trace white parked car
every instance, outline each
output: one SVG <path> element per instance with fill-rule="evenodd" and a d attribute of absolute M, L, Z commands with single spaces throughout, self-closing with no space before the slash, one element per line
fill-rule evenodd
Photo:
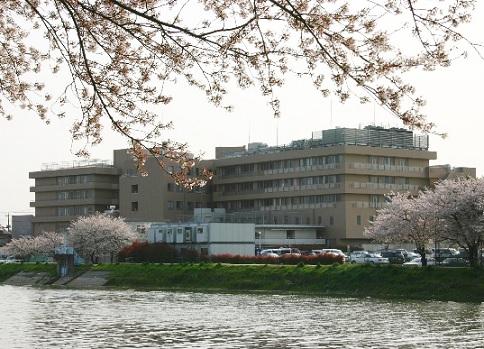
<path fill-rule="evenodd" d="M 9 256 L 4 259 L 0 259 L 0 264 L 14 264 L 21 263 L 21 260 L 16 259 L 14 256 Z"/>
<path fill-rule="evenodd" d="M 404 266 L 422 266 L 421 257 L 418 257 L 409 262 L 403 263 Z M 428 257 L 427 260 L 427 265 L 434 265 L 436 264 L 436 260 L 434 258 Z"/>
<path fill-rule="evenodd" d="M 277 258 L 280 256 L 276 253 L 272 251 L 274 250 L 269 249 L 267 250 L 263 250 L 260 252 L 260 256 L 270 257 Z"/>
<path fill-rule="evenodd" d="M 381 257 L 381 256 L 377 254 L 373 254 L 366 251 L 359 251 L 356 253 L 352 253 L 349 258 L 350 263 L 355 264 L 388 264 L 390 263 L 388 258 Z"/>
<path fill-rule="evenodd" d="M 326 254 L 330 254 L 340 256 L 342 256 L 345 261 L 347 258 L 347 257 L 341 250 L 337 249 L 322 249 L 320 250 L 312 250 L 312 254 L 315 255 Z"/>
<path fill-rule="evenodd" d="M 295 248 L 291 248 L 279 247 L 281 248 L 267 249 L 260 251 L 260 255 L 264 256 L 279 257 L 283 256 L 284 255 L 293 255 L 300 256 L 301 254 L 299 249 Z"/>

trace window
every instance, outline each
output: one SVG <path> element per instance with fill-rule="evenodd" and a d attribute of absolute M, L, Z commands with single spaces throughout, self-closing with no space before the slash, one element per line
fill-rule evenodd
<path fill-rule="evenodd" d="M 369 222 L 373 222 L 374 220 L 374 216 L 370 216 L 369 218 Z"/>
<path fill-rule="evenodd" d="M 287 230 L 286 233 L 286 239 L 295 239 L 295 230 Z"/>
<path fill-rule="evenodd" d="M 136 184 L 132 185 L 131 186 L 131 193 L 138 193 L 138 185 Z"/>
<path fill-rule="evenodd" d="M 184 240 L 186 242 L 191 242 L 192 240 L 192 231 L 191 227 L 185 227 Z"/>
<path fill-rule="evenodd" d="M 306 225 L 310 225 L 310 217 L 306 217 Z"/>
<path fill-rule="evenodd" d="M 332 216 L 329 217 L 330 225 L 334 225 L 334 217 Z"/>
<path fill-rule="evenodd" d="M 167 205 L 168 210 L 173 210 L 175 207 L 174 201 L 169 201 L 168 200 Z"/>
<path fill-rule="evenodd" d="M 361 225 L 361 216 L 359 215 L 357 215 L 356 220 L 357 225 Z"/>
<path fill-rule="evenodd" d="M 172 192 L 174 191 L 174 183 L 167 183 L 167 191 Z"/>
<path fill-rule="evenodd" d="M 138 211 L 138 203 L 136 200 L 135 202 L 131 202 L 131 211 L 135 212 Z"/>
<path fill-rule="evenodd" d="M 183 209 L 184 207 L 184 202 L 182 201 L 176 201 L 176 209 L 179 210 Z"/>
<path fill-rule="evenodd" d="M 324 235 L 323 231 L 319 230 L 317 230 L 316 233 L 316 239 L 324 239 Z"/>
<path fill-rule="evenodd" d="M 322 217 L 320 216 L 318 216 L 318 225 L 321 225 L 322 223 Z"/>

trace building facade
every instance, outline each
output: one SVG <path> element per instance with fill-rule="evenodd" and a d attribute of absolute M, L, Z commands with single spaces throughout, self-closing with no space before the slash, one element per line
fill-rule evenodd
<path fill-rule="evenodd" d="M 184 222 L 192 219 L 194 208 L 209 207 L 209 187 L 191 191 L 176 185 L 174 181 L 166 172 L 162 170 L 157 160 L 150 156 L 144 165 L 149 176 L 143 176 L 139 174 L 132 156 L 126 149 L 114 150 L 114 167 L 119 170 L 119 206 L 120 216 L 125 218 L 130 222 Z M 198 173 L 196 167 L 192 173 L 195 177 Z M 175 165 L 168 170 L 175 171 Z M 210 165 L 209 160 L 204 166 Z"/>
<path fill-rule="evenodd" d="M 421 189 L 429 185 L 429 160 L 436 160 L 436 153 L 428 150 L 428 136 L 416 136 L 410 131 L 399 129 L 386 129 L 374 127 L 362 129 L 334 129 L 320 132 L 318 136 L 308 140 L 296 141 L 285 147 L 267 147 L 263 145 L 243 151 L 229 153 L 221 152 L 224 156 L 214 161 L 215 172 L 212 201 L 215 207 L 225 208 L 234 221 L 248 221 L 252 219 L 259 224 L 305 225 L 318 226 L 317 238 L 325 238 L 330 246 L 360 245 L 368 240 L 363 236 L 364 228 L 385 202 L 385 194 L 398 191 L 408 191 L 416 194 Z"/>
<path fill-rule="evenodd" d="M 84 166 L 60 166 L 30 173 L 36 184 L 31 189 L 35 194 L 35 201 L 30 205 L 35 207 L 34 232 L 49 230 L 62 231 L 77 216 L 105 210 L 114 205 L 120 215 L 133 225 L 148 226 L 150 222 L 185 223 L 194 220 L 194 210 L 198 208 L 222 209 L 226 212 L 219 223 L 254 223 L 257 243 L 268 247 L 276 238 L 290 241 L 286 245 L 316 246 L 323 244 L 330 247 L 360 246 L 368 241 L 363 234 L 365 227 L 386 202 L 386 195 L 392 192 L 404 191 L 416 194 L 439 179 L 467 176 L 475 176 L 475 168 L 452 168 L 448 166 L 429 166 L 429 161 L 437 158 L 436 152 L 429 151 L 428 136 L 419 136 L 405 129 L 367 126 L 363 129 L 339 128 L 313 133 L 312 138 L 293 142 L 287 146 L 269 147 L 262 143 L 252 143 L 245 147 L 217 147 L 215 159 L 202 161 L 199 166 L 211 169 L 215 174 L 213 182 L 201 190 L 189 191 L 176 185 L 171 177 L 161 169 L 156 158 L 148 157 L 145 166 L 149 176 L 140 175 L 128 149 L 114 150 L 113 165 L 94 163 Z M 191 175 L 196 176 L 199 170 L 195 167 Z M 306 240 L 301 245 L 295 240 Z M 177 170 L 174 164 L 170 171 Z"/>
<path fill-rule="evenodd" d="M 35 216 L 32 220 L 34 234 L 46 231 L 64 232 L 71 221 L 80 216 L 91 214 L 98 212 L 103 212 L 111 206 L 119 207 L 118 191 L 120 170 L 107 162 L 97 161 L 83 161 L 66 164 L 57 164 L 45 165 L 41 171 L 29 172 L 29 178 L 35 179 L 35 185 L 31 187 L 30 191 L 35 193 L 35 201 L 31 202 L 30 206 L 35 208 Z"/>
<path fill-rule="evenodd" d="M 33 215 L 12 215 L 12 237 L 15 238 L 30 236 L 32 235 L 33 231 L 33 226 L 32 221 L 34 217 Z"/>

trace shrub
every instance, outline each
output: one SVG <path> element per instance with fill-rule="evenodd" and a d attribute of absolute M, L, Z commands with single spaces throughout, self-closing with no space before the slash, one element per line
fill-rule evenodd
<path fill-rule="evenodd" d="M 173 262 L 177 261 L 177 252 L 175 248 L 165 243 L 157 243 L 151 244 L 144 242 L 135 241 L 130 245 L 122 249 L 118 255 L 120 262 L 137 262 L 139 263 L 144 262 Z"/>
<path fill-rule="evenodd" d="M 213 255 L 204 257 L 204 260 L 215 263 L 247 264 L 274 264 L 303 265 L 307 264 L 318 265 L 330 265 L 334 263 L 343 263 L 343 257 L 332 254 L 327 254 L 312 256 L 292 255 L 290 254 L 284 255 L 278 258 L 265 256 L 245 256 L 226 254 L 221 254 L 217 255 Z"/>

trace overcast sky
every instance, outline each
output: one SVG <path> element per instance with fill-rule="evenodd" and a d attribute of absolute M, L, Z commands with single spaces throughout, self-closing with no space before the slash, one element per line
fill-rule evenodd
<path fill-rule="evenodd" d="M 306 80 L 292 79 L 280 93 L 282 116 L 279 120 L 274 119 L 266 100 L 259 96 L 258 91 L 234 91 L 229 98 L 235 108 L 234 112 L 228 113 L 207 103 L 205 96 L 199 91 L 180 86 L 172 94 L 175 99 L 163 112 L 164 121 L 173 120 L 176 128 L 165 135 L 170 139 L 189 143 L 194 153 L 202 153 L 204 158 L 213 158 L 215 146 L 235 146 L 257 141 L 264 142 L 270 145 L 285 144 L 295 139 L 310 138 L 311 132 L 340 126 L 357 127 L 375 123 L 382 126 L 401 126 L 397 120 L 379 107 L 372 104 L 362 105 L 353 100 L 341 106 L 336 98 L 322 98 Z M 484 87 L 484 61 L 469 50 L 469 57 L 455 62 L 450 68 L 411 75 L 418 91 L 427 98 L 426 112 L 430 120 L 437 124 L 437 130 L 448 134 L 446 140 L 434 135 L 430 139 L 430 149 L 437 152 L 438 159 L 431 164 L 450 164 L 454 166 L 476 167 L 478 176 L 482 176 L 484 169 Z M 7 213 L 21 214 L 34 213 L 29 204 L 35 197 L 28 189 L 35 183 L 28 179 L 28 172 L 40 170 L 42 164 L 75 160 L 68 131 L 72 120 L 52 120 L 50 126 L 33 117 L 19 111 L 11 122 L 0 118 L 0 225 L 5 225 Z M 104 134 L 104 142 L 91 150 L 93 158 L 112 160 L 112 149 L 127 148 L 127 142 L 107 129 Z M 466 27 L 464 32 L 475 41 L 484 43 L 482 24 L 484 17 L 484 3 L 479 1 L 472 23 Z"/>

